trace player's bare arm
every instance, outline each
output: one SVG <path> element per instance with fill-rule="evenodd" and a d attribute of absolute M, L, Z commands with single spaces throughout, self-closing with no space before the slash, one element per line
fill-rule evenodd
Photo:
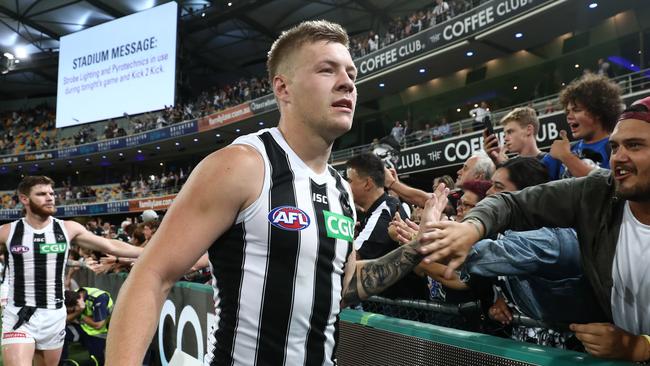
<path fill-rule="evenodd" d="M 122 288 L 112 317 L 106 352 L 106 365 L 128 365 L 141 363 L 149 340 L 153 336 L 162 304 L 172 286 L 234 222 L 239 212 L 253 203 L 260 194 L 264 177 L 264 166 L 261 156 L 249 146 L 234 145 L 217 151 L 202 161 L 194 170 L 167 213 L 158 230 L 149 243 Z M 137 324 L 141 331 L 133 332 L 132 324 Z M 149 309 L 144 314 L 140 309 Z M 120 334 L 117 339 L 111 334 Z"/>
<path fill-rule="evenodd" d="M 102 252 L 120 257 L 124 257 L 137 258 L 141 253 L 143 249 L 118 240 L 110 239 L 98 236 L 88 231 L 85 227 L 78 223 L 73 221 L 66 221 L 65 224 L 66 229 L 70 237 L 70 241 L 85 248 Z"/>
<path fill-rule="evenodd" d="M 0 249 L 2 249 L 2 247 L 7 245 L 7 241 L 9 240 L 10 228 L 10 224 L 5 224 L 0 226 Z"/>
<path fill-rule="evenodd" d="M 430 230 L 432 225 L 438 222 L 441 213 L 446 205 L 448 191 L 442 183 L 426 203 L 422 216 L 422 222 L 419 233 L 414 240 L 377 259 L 353 262 L 354 270 L 351 274 L 346 273 L 346 279 L 342 297 L 344 305 L 354 304 L 373 295 L 380 293 L 410 272 L 419 264 L 424 257 L 418 250 L 421 246 L 427 242 L 423 240 L 423 234 Z"/>

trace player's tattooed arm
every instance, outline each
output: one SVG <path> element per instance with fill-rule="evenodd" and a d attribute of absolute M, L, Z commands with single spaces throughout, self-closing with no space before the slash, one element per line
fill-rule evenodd
<path fill-rule="evenodd" d="M 372 260 L 360 261 L 358 262 L 354 273 L 343 295 L 343 303 L 347 305 L 354 304 L 373 295 L 380 293 L 410 272 L 419 264 L 423 256 L 416 251 L 418 244 L 416 240 L 406 244 L 379 258 Z"/>

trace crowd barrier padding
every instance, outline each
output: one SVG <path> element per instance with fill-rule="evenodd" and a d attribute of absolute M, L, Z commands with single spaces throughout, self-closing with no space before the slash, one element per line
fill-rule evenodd
<path fill-rule="evenodd" d="M 516 366 L 539 365 L 559 366 L 580 365 L 608 366 L 629 365 L 633 363 L 600 359 L 581 353 L 534 345 L 507 339 L 391 317 L 346 308 L 340 315 L 340 329 L 337 356 L 339 366 L 419 366 L 466 366 L 470 365 L 491 366 Z M 179 281 L 171 290 L 162 310 L 158 330 L 152 343 L 154 358 L 159 359 L 161 365 L 167 366 L 176 348 L 202 361 L 206 348 L 208 326 L 214 317 L 211 286 Z M 96 275 L 87 269 L 82 269 L 74 276 L 79 285 L 100 288 L 110 292 L 116 299 L 119 295 L 119 289 L 126 278 L 125 274 Z"/>

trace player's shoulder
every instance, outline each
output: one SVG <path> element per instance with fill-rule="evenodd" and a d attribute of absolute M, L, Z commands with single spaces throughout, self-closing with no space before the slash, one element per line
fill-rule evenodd
<path fill-rule="evenodd" d="M 0 225 L 0 243 L 5 243 L 9 240 L 9 236 L 11 231 L 11 227 L 14 222 L 17 222 L 15 221 L 13 222 L 12 222 Z"/>
<path fill-rule="evenodd" d="M 78 234 L 83 231 L 87 231 L 85 227 L 79 223 L 73 220 L 57 220 L 62 223 L 63 223 L 64 226 L 69 235 L 72 237 L 76 236 Z"/>
<path fill-rule="evenodd" d="M 201 163 L 199 167 L 204 170 L 219 170 L 223 172 L 226 168 L 229 172 L 246 172 L 256 168 L 263 168 L 263 159 L 260 152 L 252 146 L 243 144 L 233 144 L 216 151 L 207 156 Z"/>

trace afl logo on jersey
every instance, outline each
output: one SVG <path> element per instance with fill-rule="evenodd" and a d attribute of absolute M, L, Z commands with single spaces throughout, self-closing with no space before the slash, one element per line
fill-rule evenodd
<path fill-rule="evenodd" d="M 295 231 L 299 231 L 308 227 L 310 223 L 310 218 L 305 212 L 298 208 L 290 206 L 281 206 L 273 209 L 268 215 L 268 219 L 271 224 L 276 227 L 284 230 Z"/>
<path fill-rule="evenodd" d="M 19 245 L 17 246 L 11 246 L 10 248 L 11 253 L 16 254 L 23 254 L 29 251 L 30 249 L 26 246 Z"/>

